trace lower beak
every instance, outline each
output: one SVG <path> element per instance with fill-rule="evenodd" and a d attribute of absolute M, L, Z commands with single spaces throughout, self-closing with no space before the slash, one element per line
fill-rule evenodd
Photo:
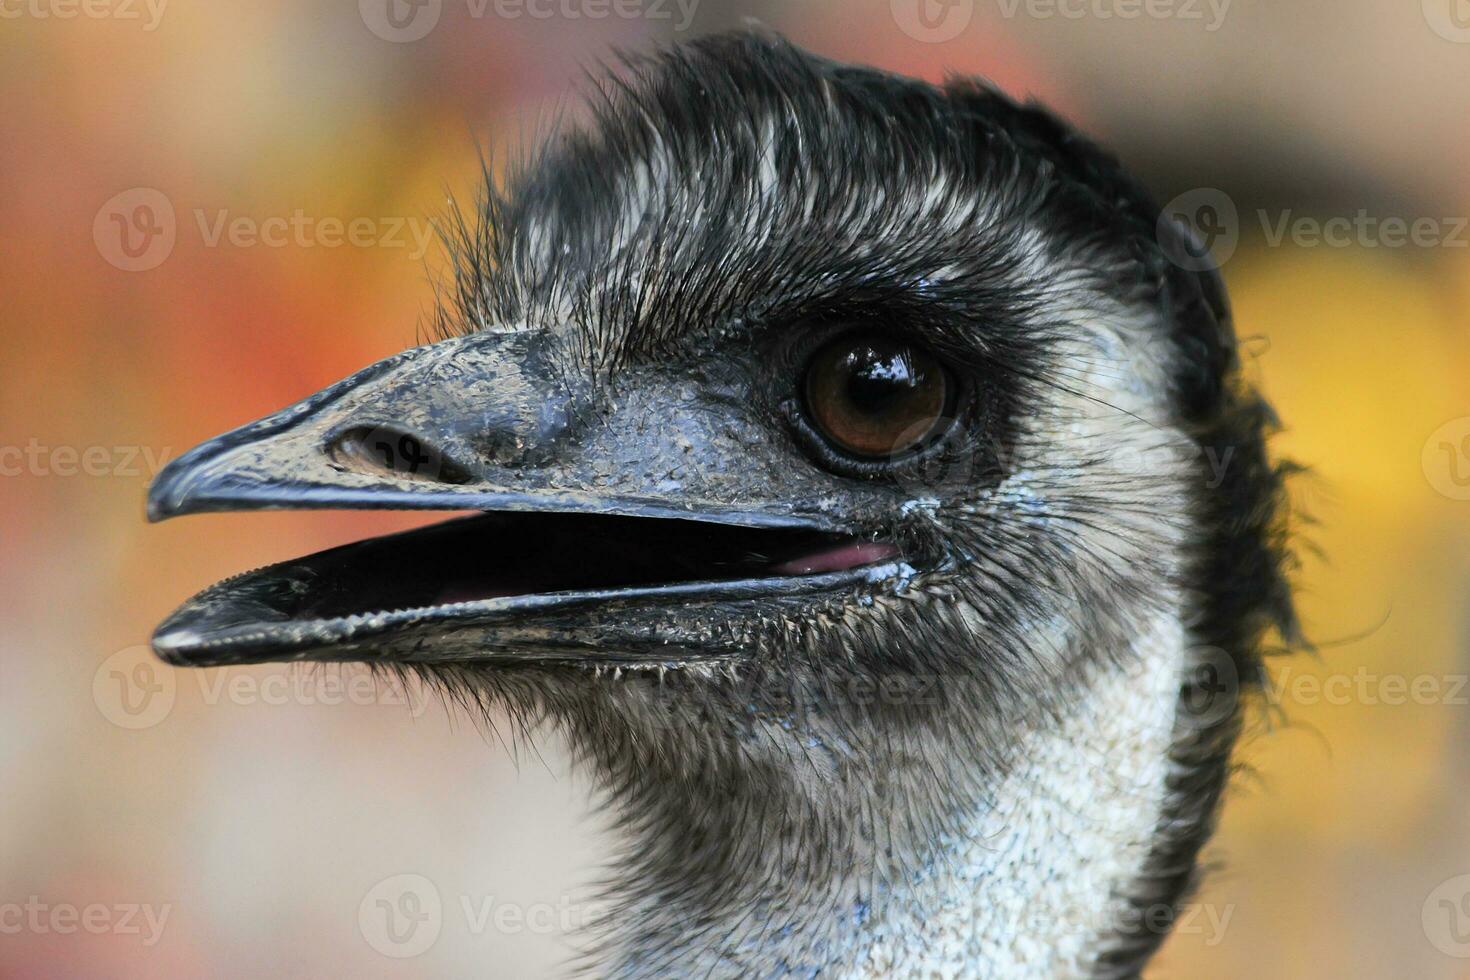
<path fill-rule="evenodd" d="M 300 660 L 420 663 L 511 662 L 681 663 L 727 655 L 738 638 L 736 607 L 858 588 L 896 573 L 894 547 L 811 530 L 749 527 L 695 520 L 566 513 L 500 512 L 469 517 L 341 547 L 230 578 L 195 596 L 161 624 L 152 641 L 157 654 L 172 664 L 195 666 Z"/>

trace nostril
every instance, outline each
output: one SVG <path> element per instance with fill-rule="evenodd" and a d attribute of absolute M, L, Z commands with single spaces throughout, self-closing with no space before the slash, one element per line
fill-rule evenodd
<path fill-rule="evenodd" d="M 389 475 L 402 479 L 460 485 L 472 482 L 474 477 L 463 467 L 418 435 L 389 426 L 353 427 L 341 433 L 328 444 L 327 452 L 339 465 L 361 472 Z"/>

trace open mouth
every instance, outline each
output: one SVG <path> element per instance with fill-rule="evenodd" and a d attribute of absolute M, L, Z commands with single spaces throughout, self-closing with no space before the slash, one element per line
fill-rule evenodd
<path fill-rule="evenodd" d="M 240 663 L 306 657 L 311 649 L 425 622 L 502 620 L 557 608 L 664 596 L 750 598 L 838 589 L 891 571 L 900 554 L 894 545 L 826 531 L 796 527 L 755 527 L 706 520 L 571 512 L 492 512 L 349 544 L 233 577 L 201 592 L 166 620 L 154 635 L 154 647 L 164 659 L 177 664 Z"/>

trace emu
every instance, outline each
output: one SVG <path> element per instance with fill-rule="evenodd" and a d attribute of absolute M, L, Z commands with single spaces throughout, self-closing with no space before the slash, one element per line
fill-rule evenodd
<path fill-rule="evenodd" d="M 1248 698 L 1272 632 L 1293 636 L 1282 466 L 1265 451 L 1274 416 L 1244 379 L 1219 275 L 1169 258 L 1196 244 L 1109 155 L 1041 108 L 1018 104 L 976 80 L 928 83 L 820 59 L 768 34 L 739 32 L 624 60 L 599 89 L 587 123 L 566 128 L 450 224 L 455 273 L 436 319 L 438 339 L 380 362 L 282 411 L 205 443 L 169 465 L 149 492 L 150 519 L 229 509 L 341 507 L 474 510 L 476 515 L 326 551 L 228 579 L 191 599 L 157 628 L 154 649 L 175 666 L 335 660 L 419 675 L 461 699 L 561 733 L 601 787 L 627 845 L 613 867 L 617 906 L 592 943 L 593 967 L 613 977 L 1133 976 L 1144 966 L 1196 882 L 1199 851 L 1213 830 Z"/>

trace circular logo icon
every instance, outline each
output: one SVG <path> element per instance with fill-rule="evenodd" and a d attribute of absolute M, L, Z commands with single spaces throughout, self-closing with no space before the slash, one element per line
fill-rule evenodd
<path fill-rule="evenodd" d="M 366 467 L 401 479 L 435 482 L 441 482 L 446 463 L 444 455 L 403 428 L 387 423 L 356 430 L 351 437 L 340 442 L 340 451 Z"/>
<path fill-rule="evenodd" d="M 1443 496 L 1457 500 L 1470 500 L 1470 416 L 1455 419 L 1439 427 L 1427 440 L 1421 453 L 1421 464 L 1428 483 Z"/>
<path fill-rule="evenodd" d="M 1462 874 L 1444 881 L 1428 894 L 1422 908 L 1422 924 L 1426 938 L 1443 954 L 1457 958 L 1470 958 L 1470 874 Z"/>
<path fill-rule="evenodd" d="M 934 499 L 958 492 L 972 483 L 981 464 L 977 457 L 984 455 L 984 447 L 967 440 L 954 439 L 948 444 L 934 447 L 911 460 L 897 462 L 892 472 L 892 480 L 905 494 L 914 499 Z M 947 428 L 959 424 L 951 420 L 942 420 L 936 424 L 921 423 L 900 435 L 894 444 L 901 446 L 922 438 L 932 428 Z"/>
<path fill-rule="evenodd" d="M 394 958 L 408 958 L 420 955 L 432 947 L 440 935 L 443 917 L 441 896 L 429 878 L 415 874 L 399 874 L 380 881 L 367 892 L 359 906 L 358 919 L 361 933 L 370 946 L 382 955 Z"/>
<path fill-rule="evenodd" d="M 954 39 L 968 27 L 974 14 L 974 0 L 891 0 L 890 5 L 893 18 L 901 30 L 910 37 L 921 42 L 938 43 Z"/>
<path fill-rule="evenodd" d="M 176 243 L 177 229 L 174 208 L 169 199 L 159 191 L 149 188 L 134 188 L 115 195 L 100 208 L 94 220 L 93 232 L 95 245 L 104 259 L 117 268 L 130 272 L 146 271 L 158 267 L 169 257 Z"/>
<path fill-rule="evenodd" d="M 364 23 L 372 33 L 384 40 L 399 43 L 407 43 L 422 39 L 436 26 L 442 13 L 443 0 L 359 0 L 359 12 Z"/>
<path fill-rule="evenodd" d="M 1195 730 L 1209 729 L 1227 720 L 1235 712 L 1240 696 L 1239 677 L 1234 661 L 1226 651 L 1215 647 L 1204 646 L 1191 649 L 1181 689 L 1181 695 L 1176 715 L 1176 723 Z"/>
<path fill-rule="evenodd" d="M 103 716 L 111 723 L 125 729 L 138 730 L 153 727 L 165 719 L 173 709 L 176 693 L 176 677 L 173 671 L 160 662 L 147 645 L 136 645 L 116 652 L 105 659 L 94 674 L 92 689 L 94 702 Z"/>
<path fill-rule="evenodd" d="M 1470 43 L 1470 0 L 1422 0 L 1423 15 L 1430 28 L 1440 37 L 1456 43 Z"/>
<path fill-rule="evenodd" d="M 1224 192 L 1214 188 L 1196 188 L 1174 198 L 1163 209 L 1156 225 L 1156 238 L 1169 260 L 1179 267 L 1191 271 L 1206 271 L 1224 265 L 1234 253 L 1239 241 L 1239 216 L 1233 200 Z"/>

